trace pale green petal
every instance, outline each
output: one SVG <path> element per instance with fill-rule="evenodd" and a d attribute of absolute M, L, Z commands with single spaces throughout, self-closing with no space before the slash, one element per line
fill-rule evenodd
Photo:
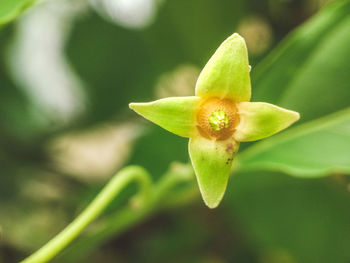
<path fill-rule="evenodd" d="M 286 128 L 299 119 L 300 117 L 299 113 L 276 106 L 268 103 L 258 102 L 243 102 L 237 104 L 238 111 L 240 118 L 240 122 L 236 129 L 234 136 L 235 140 L 242 142 L 247 141 L 252 141 L 261 139 L 272 135 Z"/>
<path fill-rule="evenodd" d="M 251 94 L 251 86 L 250 81 L 248 55 L 246 45 L 244 39 L 239 34 L 235 33 L 223 42 L 208 62 L 202 71 L 198 79 L 196 86 L 196 96 L 207 97 L 215 97 L 232 99 L 239 102 L 242 101 L 249 101 Z"/>
<path fill-rule="evenodd" d="M 146 103 L 130 103 L 129 107 L 142 116 L 169 131 L 180 136 L 186 137 L 190 137 L 195 127 L 195 113 L 199 102 L 201 98 L 193 96 L 191 97 L 171 97 L 150 102 Z"/>
<path fill-rule="evenodd" d="M 205 203 L 209 208 L 213 208 L 217 207 L 222 199 L 225 192 L 229 175 L 234 154 L 238 151 L 239 144 L 232 140 L 220 141 L 206 139 L 200 136 L 197 136 L 189 139 L 189 151 L 192 163 L 197 179 L 202 197 Z"/>

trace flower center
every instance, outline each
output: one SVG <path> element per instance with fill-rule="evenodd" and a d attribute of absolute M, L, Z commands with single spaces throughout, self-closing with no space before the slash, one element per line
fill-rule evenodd
<path fill-rule="evenodd" d="M 213 112 L 212 113 L 208 120 L 211 126 L 214 131 L 219 131 L 225 128 L 228 128 L 229 124 L 229 118 L 226 113 L 222 110 L 217 110 Z"/>
<path fill-rule="evenodd" d="M 199 110 L 197 114 L 197 128 L 200 134 L 204 137 L 209 139 L 224 140 L 230 137 L 234 132 L 239 120 L 236 107 L 233 101 L 228 99 L 210 98 L 210 99 L 203 101 L 200 106 Z"/>

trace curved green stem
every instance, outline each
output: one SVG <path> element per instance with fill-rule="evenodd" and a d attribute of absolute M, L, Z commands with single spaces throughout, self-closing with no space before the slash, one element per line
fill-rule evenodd
<path fill-rule="evenodd" d="M 149 194 L 151 192 L 152 184 L 150 176 L 143 168 L 136 166 L 130 166 L 123 169 L 114 176 L 111 180 L 84 211 L 70 224 L 61 232 L 36 252 L 21 262 L 22 263 L 42 263 L 47 262 L 53 258 L 63 249 L 75 239 L 87 226 L 103 212 L 108 205 L 124 187 L 134 180 L 140 185 L 140 196 L 141 206 L 148 202 Z"/>
<path fill-rule="evenodd" d="M 162 209 L 170 209 L 191 202 L 200 195 L 195 183 L 195 178 L 192 167 L 190 164 L 173 163 L 170 167 L 169 171 L 164 174 L 158 182 L 154 185 L 149 201 L 142 209 L 134 210 L 130 206 L 122 209 L 101 220 L 96 227 L 88 232 L 79 240 L 70 246 L 64 254 L 60 257 L 58 262 L 84 262 L 86 257 L 88 257 L 93 251 L 98 249 L 103 243 L 112 238 L 116 238 L 116 237 L 130 228 L 144 220 L 154 213 Z M 185 184 L 181 188 L 174 191 L 180 184 Z"/>

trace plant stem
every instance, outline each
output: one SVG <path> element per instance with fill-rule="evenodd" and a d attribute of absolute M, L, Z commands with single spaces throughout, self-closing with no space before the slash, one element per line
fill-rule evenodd
<path fill-rule="evenodd" d="M 184 164 L 174 163 L 169 169 L 154 186 L 150 197 L 150 201 L 141 209 L 135 210 L 129 206 L 124 208 L 101 220 L 98 225 L 87 233 L 80 239 L 69 247 L 66 252 L 59 258 L 59 262 L 84 262 L 86 257 L 108 240 L 116 237 L 136 224 L 144 220 L 154 213 L 162 209 L 170 209 L 183 204 L 191 202 L 195 198 L 197 198 L 199 193 L 195 183 L 195 179 L 192 167 L 190 164 L 182 165 Z M 174 188 L 184 183 L 185 183 L 184 187 L 174 192 Z"/>
<path fill-rule="evenodd" d="M 78 217 L 61 232 L 36 252 L 21 262 L 22 263 L 42 263 L 50 261 L 53 258 L 63 249 L 73 241 L 87 226 L 103 212 L 108 205 L 118 194 L 122 189 L 132 181 L 136 181 L 140 187 L 140 193 L 138 196 L 140 199 L 141 205 L 146 205 L 149 200 L 149 198 L 152 188 L 151 176 L 142 167 L 136 166 L 128 166 L 116 174 L 91 203 Z"/>

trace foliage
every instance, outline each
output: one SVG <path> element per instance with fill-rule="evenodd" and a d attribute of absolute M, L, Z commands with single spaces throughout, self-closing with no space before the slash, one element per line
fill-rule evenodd
<path fill-rule="evenodd" d="M 128 187 L 100 219 L 56 262 L 116 262 L 247 262 L 348 263 L 350 256 L 349 213 L 350 199 L 348 189 L 350 162 L 349 142 L 350 126 L 349 108 L 350 95 L 349 90 L 350 0 L 334 1 L 302 24 L 311 14 L 305 1 L 286 3 L 278 1 L 253 1 L 167 0 L 157 6 L 158 12 L 150 26 L 140 29 L 128 29 L 90 11 L 72 21 L 70 34 L 65 45 L 65 56 L 84 84 L 83 89 L 86 99 L 86 108 L 76 120 L 64 123 L 52 122 L 49 126 L 41 124 L 49 115 L 49 111 L 40 111 L 35 103 L 28 98 L 28 92 L 15 79 L 8 64 L 8 53 L 22 20 L 3 27 L 0 33 L 2 59 L 0 63 L 0 160 L 1 164 L 0 187 L 0 222 L 4 253 L 0 253 L 0 262 L 19 261 L 50 239 L 77 215 L 100 190 L 107 179 L 83 180 L 71 170 L 67 171 L 52 161 L 52 152 L 46 151 L 52 141 L 72 131 L 84 131 L 105 123 L 119 124 L 131 120 L 139 123 L 139 137 L 127 147 L 134 149 L 123 161 L 123 165 L 136 164 L 147 168 L 156 183 L 173 160 L 188 162 L 186 141 L 134 118 L 127 108 L 128 101 L 144 101 L 156 99 L 159 76 L 187 63 L 201 69 L 221 40 L 234 31 L 239 31 L 239 23 L 254 12 L 266 17 L 275 38 L 266 53 L 251 56 L 252 101 L 264 101 L 300 112 L 301 118 L 296 127 L 261 142 L 242 144 L 223 204 L 215 212 L 209 211 L 199 202 L 198 191 L 193 183 L 181 185 L 169 192 L 163 206 L 144 221 L 118 221 L 119 216 L 129 218 L 131 205 L 123 205 L 135 192 L 133 186 Z M 32 1 L 3 1 L 0 5 L 0 23 L 8 22 Z M 42 6 L 37 4 L 22 15 L 26 17 Z"/>
<path fill-rule="evenodd" d="M 37 0 L 2 0 L 0 4 L 0 25 L 3 24 L 11 22 L 14 19 L 24 10 L 28 7 L 34 4 Z"/>

